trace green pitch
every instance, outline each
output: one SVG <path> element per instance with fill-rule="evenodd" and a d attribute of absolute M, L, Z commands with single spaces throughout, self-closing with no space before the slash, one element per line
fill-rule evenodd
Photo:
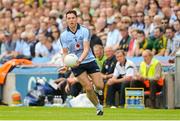
<path fill-rule="evenodd" d="M 180 120 L 180 110 L 176 109 L 169 110 L 165 109 L 127 109 L 115 108 L 117 109 L 105 108 L 104 111 L 104 115 L 102 116 L 96 116 L 96 112 L 95 108 L 68 108 L 48 107 L 10 107 L 0 106 L 0 120 L 6 120 L 4 119 L 15 120 L 122 120 L 120 119 L 127 120 L 156 120 L 168 120 L 166 119 L 175 120 Z"/>

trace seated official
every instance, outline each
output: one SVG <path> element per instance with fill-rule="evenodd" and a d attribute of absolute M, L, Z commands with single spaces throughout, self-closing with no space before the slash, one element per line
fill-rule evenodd
<path fill-rule="evenodd" d="M 117 62 L 115 55 L 115 52 L 112 46 L 106 46 L 104 49 L 104 53 L 107 58 L 103 64 L 101 72 L 105 85 L 104 90 L 104 105 L 113 106 L 115 106 L 115 95 L 116 91 L 118 91 L 118 89 L 116 89 L 113 85 L 109 86 L 106 83 L 108 79 L 112 78 L 115 66 L 116 66 L 116 62 Z"/>
<path fill-rule="evenodd" d="M 131 61 L 127 59 L 126 60 L 125 53 L 123 50 L 117 50 L 115 54 L 117 62 L 113 73 L 113 77 L 108 80 L 107 84 L 110 85 L 118 85 L 119 90 L 120 94 L 120 105 L 123 106 L 124 106 L 125 102 L 125 89 L 126 87 L 130 87 L 130 84 L 132 80 L 133 82 L 133 77 L 134 77 L 137 71 L 135 64 Z"/>
<path fill-rule="evenodd" d="M 162 70 L 160 62 L 156 59 L 154 58 L 152 52 L 149 50 L 144 50 L 142 54 L 144 61 L 142 61 L 140 65 L 139 74 L 138 73 L 135 77 L 136 80 L 140 80 L 138 81 L 133 82 L 133 86 L 134 85 L 137 87 L 144 87 L 146 91 L 147 90 L 150 90 L 150 94 L 151 106 L 153 108 L 155 108 L 155 104 L 156 92 L 157 92 L 161 91 L 162 87 Z"/>
<path fill-rule="evenodd" d="M 101 71 L 102 69 L 103 64 L 106 59 L 106 56 L 104 54 L 104 49 L 102 45 L 98 44 L 94 45 L 93 49 L 96 60 L 97 63 L 100 69 Z"/>

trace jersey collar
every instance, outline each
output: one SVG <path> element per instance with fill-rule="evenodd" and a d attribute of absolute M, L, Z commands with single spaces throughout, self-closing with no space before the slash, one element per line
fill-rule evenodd
<path fill-rule="evenodd" d="M 120 66 L 125 66 L 127 62 L 127 60 L 126 58 L 124 64 L 121 64 L 120 62 Z"/>
<path fill-rule="evenodd" d="M 79 28 L 80 30 L 80 26 L 81 25 L 77 24 L 77 28 L 75 32 L 73 32 L 71 31 L 69 27 L 67 27 L 67 31 L 72 32 L 74 34 L 76 33 Z"/>

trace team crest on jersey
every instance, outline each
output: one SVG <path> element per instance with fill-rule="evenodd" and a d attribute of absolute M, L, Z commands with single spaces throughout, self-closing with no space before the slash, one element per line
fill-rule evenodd
<path fill-rule="evenodd" d="M 76 43 L 75 46 L 76 50 L 79 50 L 81 46 L 80 43 Z"/>

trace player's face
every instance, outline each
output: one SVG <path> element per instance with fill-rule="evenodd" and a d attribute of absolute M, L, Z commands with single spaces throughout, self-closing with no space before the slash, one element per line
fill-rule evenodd
<path fill-rule="evenodd" d="M 66 18 L 67 24 L 70 28 L 72 28 L 76 27 L 77 21 L 77 17 L 72 13 L 68 14 L 67 14 Z"/>

